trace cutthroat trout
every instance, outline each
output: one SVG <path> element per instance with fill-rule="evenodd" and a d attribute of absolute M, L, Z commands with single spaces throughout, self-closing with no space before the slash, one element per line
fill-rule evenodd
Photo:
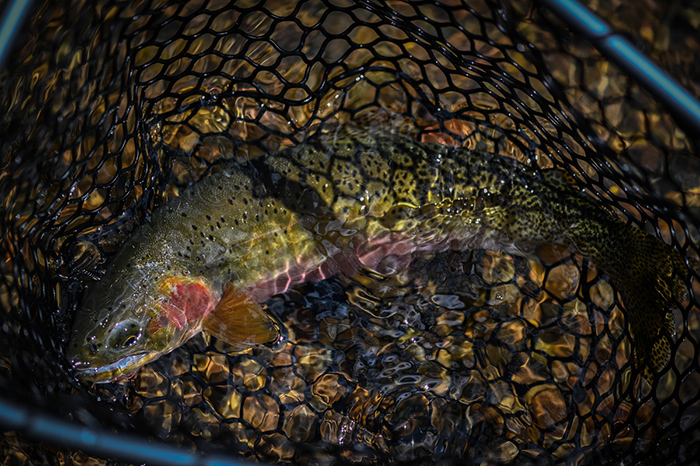
<path fill-rule="evenodd" d="M 179 197 L 155 211 L 149 223 L 140 227 L 117 254 L 103 278 L 93 286 L 75 319 L 68 354 L 79 377 L 87 381 L 104 382 L 130 376 L 140 367 L 177 347 L 202 330 L 235 345 L 252 345 L 274 342 L 280 336 L 279 327 L 258 304 L 298 283 L 321 280 L 339 272 L 353 274 L 361 267 L 384 273 L 401 266 L 412 253 L 477 247 L 500 250 L 530 244 L 555 243 L 581 252 L 605 271 L 622 296 L 634 344 L 636 365 L 649 382 L 669 361 L 674 328 L 672 309 L 685 298 L 686 267 L 679 253 L 666 243 L 612 217 L 592 200 L 571 187 L 565 176 L 555 170 L 535 171 L 508 157 L 426 143 L 345 135 L 316 137 L 301 145 L 216 173 L 184 191 Z"/>

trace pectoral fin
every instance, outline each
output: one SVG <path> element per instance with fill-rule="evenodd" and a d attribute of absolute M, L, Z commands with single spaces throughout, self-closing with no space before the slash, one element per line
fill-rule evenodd
<path fill-rule="evenodd" d="M 254 345 L 272 342 L 279 338 L 280 332 L 272 319 L 268 316 L 260 305 L 250 299 L 248 295 L 236 289 L 229 282 L 225 288 L 223 296 L 217 306 L 203 322 L 203 329 L 217 338 L 232 344 Z"/>

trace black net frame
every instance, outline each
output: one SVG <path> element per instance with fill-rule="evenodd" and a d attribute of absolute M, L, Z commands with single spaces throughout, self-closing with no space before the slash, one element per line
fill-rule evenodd
<path fill-rule="evenodd" d="M 411 393 L 411 400 L 431 414 L 411 438 L 421 446 L 411 449 L 401 437 L 383 444 L 377 436 L 407 409 L 398 400 L 386 396 L 381 419 L 348 415 L 353 403 L 369 403 L 361 383 L 341 375 L 340 363 L 321 372 L 341 396 L 330 395 L 307 439 L 285 430 L 286 416 L 305 402 L 283 403 L 268 381 L 260 389 L 243 383 L 238 392 L 264 407 L 269 399 L 279 404 L 277 425 L 270 427 L 242 411 L 231 422 L 216 403 L 222 388 L 258 370 L 264 354 L 237 356 L 210 342 L 197 340 L 128 384 L 92 387 L 75 382 L 63 355 L 67 330 L 84 288 L 138 223 L 143 223 L 154 209 L 234 155 L 242 160 L 302 142 L 325 125 L 365 120 L 411 126 L 420 138 L 504 153 L 534 167 L 561 169 L 613 213 L 674 245 L 694 264 L 698 260 L 697 163 L 693 142 L 655 102 L 578 37 L 570 35 L 547 11 L 487 2 L 437 5 L 427 2 L 381 4 L 369 2 L 237 3 L 227 17 L 229 5 L 199 2 L 176 6 L 154 3 L 49 3 L 32 15 L 24 43 L 3 75 L 2 168 L 0 179 L 2 246 L 0 297 L 3 311 L 0 386 L 8 398 L 98 429 L 136 434 L 210 452 L 295 462 L 346 460 L 360 462 L 423 461 L 484 461 L 520 464 L 626 462 L 651 464 L 663 458 L 689 463 L 698 449 L 697 301 L 693 271 L 688 300 L 681 305 L 671 367 L 653 387 L 634 393 L 627 379 L 633 366 L 626 358 L 561 357 L 533 344 L 528 354 L 548 354 L 550 371 L 558 364 L 583 365 L 592 375 L 561 391 L 552 386 L 569 379 L 555 376 L 528 389 L 500 377 L 467 386 L 485 393 L 461 404 L 435 388 Z M 81 452 L 49 448 L 6 433 L 1 454 L 11 462 L 26 456 L 40 462 L 81 461 Z M 629 343 L 613 317 L 605 319 L 596 341 L 608 341 L 613 353 L 630 354 Z M 303 322 L 323 304 L 302 298 L 279 312 Z M 462 261 L 489 270 L 488 263 L 507 268 L 509 261 L 482 252 Z M 591 264 L 574 255 L 547 265 L 549 272 L 571 265 L 586 274 Z M 489 293 L 516 280 L 525 264 L 514 261 L 515 275 L 485 283 Z M 306 290 L 342 302 L 336 282 Z M 181 396 L 182 387 L 199 387 L 203 399 L 190 406 Z M 603 287 L 607 278 L 597 276 L 581 285 L 581 294 Z M 594 304 L 588 312 L 613 314 L 620 303 Z M 427 364 L 415 364 L 421 380 L 440 379 Z M 304 393 L 311 397 L 327 388 L 317 376 Z M 320 347 L 308 342 L 298 345 L 297 361 Z M 592 396 L 591 412 L 578 411 L 574 402 Z M 343 442 L 336 432 L 349 429 L 353 442 Z M 522 412 L 505 402 L 514 398 L 524 404 Z M 572 298 L 560 297 L 559 317 Z M 565 415 L 541 407 L 546 404 L 564 408 Z M 437 422 L 432 413 L 445 413 L 448 424 Z M 609 87 L 598 85 L 602 76 L 608 76 Z M 224 372 L 226 383 L 212 381 Z M 603 440 L 592 443 L 592 431 Z M 460 374 L 450 374 L 453 386 Z"/>

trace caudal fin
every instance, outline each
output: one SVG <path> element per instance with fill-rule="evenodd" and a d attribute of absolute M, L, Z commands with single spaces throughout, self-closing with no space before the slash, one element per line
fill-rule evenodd
<path fill-rule="evenodd" d="M 672 345 L 675 332 L 675 320 L 672 312 L 680 305 L 687 295 L 686 281 L 687 269 L 679 252 L 659 239 L 626 225 L 624 242 L 628 247 L 623 259 L 617 263 L 615 269 L 607 272 L 620 290 L 631 332 L 635 354 L 635 364 L 650 384 L 670 362 Z"/>

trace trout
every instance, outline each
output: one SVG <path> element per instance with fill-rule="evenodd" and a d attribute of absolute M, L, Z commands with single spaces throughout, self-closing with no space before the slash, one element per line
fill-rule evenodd
<path fill-rule="evenodd" d="M 67 354 L 79 378 L 94 382 L 108 382 L 133 375 L 141 366 L 178 347 L 202 330 L 241 347 L 275 342 L 280 336 L 280 327 L 260 306 L 270 297 L 304 281 L 318 281 L 340 272 L 351 275 L 362 268 L 388 274 L 408 264 L 412 253 L 480 248 L 504 251 L 546 243 L 562 245 L 589 258 L 606 273 L 622 297 L 635 351 L 635 365 L 649 382 L 669 363 L 675 327 L 672 310 L 685 299 L 687 269 L 679 252 L 661 240 L 620 221 L 574 187 L 563 173 L 553 169 L 536 171 L 508 157 L 404 139 L 326 135 L 211 175 L 154 212 L 149 222 L 139 227 L 112 261 L 103 278 L 94 284 L 76 315 Z"/>

